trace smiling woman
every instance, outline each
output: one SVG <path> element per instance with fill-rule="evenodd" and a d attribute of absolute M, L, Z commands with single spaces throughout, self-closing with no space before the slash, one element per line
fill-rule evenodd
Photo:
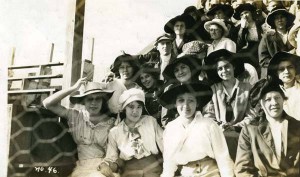
<path fill-rule="evenodd" d="M 61 117 L 67 118 L 70 129 L 70 132 L 77 145 L 78 153 L 78 158 L 77 165 L 72 174 L 71 177 L 89 176 L 98 173 L 96 169 L 97 167 L 97 163 L 100 163 L 106 152 L 107 138 L 109 129 L 113 127 L 115 120 L 111 115 L 106 104 L 112 95 L 114 91 L 106 89 L 106 83 L 87 82 L 87 78 L 81 78 L 72 87 L 59 91 L 45 99 L 43 103 L 44 106 Z M 62 99 L 76 91 L 82 86 L 85 88 L 78 94 L 70 97 L 70 102 L 74 104 L 81 104 L 83 108 L 75 109 L 69 109 L 64 107 L 59 103 Z"/>
<path fill-rule="evenodd" d="M 286 114 L 283 110 L 283 103 L 286 98 L 277 81 L 270 77 L 263 79 L 256 83 L 250 93 L 251 103 L 254 107 L 259 102 L 264 112 L 260 115 L 248 125 L 243 128 L 239 140 L 235 165 L 235 170 L 236 176 L 280 176 L 299 177 L 299 169 L 300 139 L 298 138 L 300 135 L 300 122 Z"/>
<path fill-rule="evenodd" d="M 107 177 L 111 177 L 114 171 L 114 166 L 117 166 L 120 172 L 122 177 L 132 177 L 130 176 L 143 177 L 148 176 L 155 177 L 159 177 L 162 171 L 161 161 L 162 162 L 161 156 L 162 148 L 162 130 L 155 119 L 152 117 L 147 115 L 143 115 L 143 113 L 145 102 L 145 95 L 143 91 L 132 87 L 131 89 L 124 91 L 120 97 L 119 101 L 121 105 L 121 110 L 120 116 L 123 120 L 116 126 L 110 130 L 109 134 L 107 150 L 106 156 L 103 162 L 99 166 L 100 172 Z M 122 163 L 118 160 L 121 159 Z"/>

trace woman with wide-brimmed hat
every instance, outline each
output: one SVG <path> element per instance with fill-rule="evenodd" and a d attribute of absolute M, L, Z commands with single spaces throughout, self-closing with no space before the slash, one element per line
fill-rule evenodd
<path fill-rule="evenodd" d="M 206 15 L 211 19 L 219 19 L 223 20 L 225 24 L 228 29 L 229 32 L 227 36 L 230 39 L 234 41 L 236 41 L 237 37 L 237 33 L 236 32 L 237 30 L 234 24 L 231 20 L 231 18 L 234 12 L 234 10 L 232 6 L 228 4 L 213 4 L 209 10 L 207 11 Z"/>
<path fill-rule="evenodd" d="M 269 64 L 270 60 L 275 54 L 276 53 L 280 51 L 289 51 L 293 50 L 294 47 L 292 46 L 288 40 L 288 32 L 289 30 L 292 26 L 295 19 L 295 16 L 287 11 L 286 9 L 275 8 L 272 11 L 266 18 L 266 22 L 271 28 L 275 30 L 276 31 L 271 31 L 265 34 L 262 38 L 259 45 L 258 52 L 259 59 L 259 63 L 261 67 L 261 78 L 262 78 L 266 77 L 267 73 L 267 68 Z"/>
<path fill-rule="evenodd" d="M 236 43 L 237 47 L 237 53 L 241 53 L 244 55 L 249 57 L 252 65 L 257 68 L 259 67 L 258 54 L 258 49 L 259 43 L 262 37 L 263 30 L 262 27 L 262 23 L 261 23 L 257 20 L 256 13 L 256 8 L 254 5 L 246 3 L 247 4 L 240 4 L 235 10 L 235 12 L 233 16 L 236 20 L 240 20 L 240 24 L 237 26 L 238 36 Z M 259 69 L 258 72 L 260 71 Z"/>
<path fill-rule="evenodd" d="M 160 73 L 160 69 L 154 67 L 155 63 L 144 63 L 141 67 L 139 73 L 139 78 L 137 79 L 137 83 L 141 86 L 145 93 L 145 107 L 150 115 L 154 117 L 157 121 L 160 126 L 161 124 L 161 106 L 158 101 L 158 97 L 161 93 L 163 91 L 163 87 L 162 86 L 164 85 L 163 81 L 159 79 Z"/>
<path fill-rule="evenodd" d="M 206 22 L 204 25 L 205 30 L 210 33 L 210 35 L 213 41 L 212 42 L 208 48 L 207 53 L 208 56 L 211 52 L 221 49 L 226 49 L 232 52 L 236 52 L 236 46 L 235 42 L 230 39 L 226 37 L 229 33 L 228 29 L 223 20 L 221 19 L 213 19 L 213 20 Z"/>
<path fill-rule="evenodd" d="M 138 59 L 131 55 L 124 53 L 116 58 L 114 62 L 111 66 L 110 69 L 116 76 L 124 85 L 127 89 L 132 88 L 137 86 L 137 84 L 135 82 L 138 77 L 137 73 L 138 73 L 140 64 L 138 60 Z"/>
<path fill-rule="evenodd" d="M 284 101 L 286 98 L 284 93 L 280 87 L 278 82 L 270 77 L 260 80 L 250 91 L 251 104 L 254 108 L 258 103 L 262 109 L 261 114 L 249 124 L 242 129 L 238 144 L 236 161 L 235 162 L 235 173 L 237 177 L 252 176 L 279 176 L 296 177 L 300 176 L 300 162 L 299 158 L 300 152 L 300 138 L 299 140 L 300 132 L 300 122 L 296 120 L 292 117 L 285 113 L 283 109 Z"/>
<path fill-rule="evenodd" d="M 211 87 L 213 92 L 212 101 L 208 104 L 204 110 L 204 116 L 209 117 L 215 118 L 218 123 L 224 132 L 227 142 L 229 146 L 229 151 L 232 158 L 235 159 L 236 149 L 238 140 L 239 132 L 243 126 L 249 123 L 252 118 L 254 117 L 252 108 L 250 110 L 249 97 L 249 92 L 252 86 L 248 83 L 237 80 L 238 76 L 245 72 L 244 64 L 242 60 L 238 58 L 234 57 L 234 54 L 224 49 L 213 52 L 205 59 L 205 63 L 207 66 L 207 70 L 208 80 L 214 81 L 214 83 Z"/>
<path fill-rule="evenodd" d="M 86 78 L 81 78 L 71 87 L 57 92 L 45 99 L 42 103 L 45 107 L 61 117 L 67 118 L 70 132 L 77 145 L 78 153 L 78 158 L 77 165 L 71 176 L 73 177 L 90 176 L 103 176 L 96 170 L 97 166 L 96 164 L 101 162 L 106 153 L 107 140 L 108 136 L 108 132 L 114 125 L 116 119 L 112 117 L 107 106 L 107 102 L 113 94 L 114 90 L 108 90 L 105 83 L 87 82 Z M 70 102 L 74 104 L 80 104 L 82 105 L 80 109 L 72 109 L 66 108 L 60 104 L 61 100 L 72 93 L 78 91 L 81 86 L 85 88 L 81 90 L 79 94 L 70 97 Z"/>
<path fill-rule="evenodd" d="M 227 145 L 223 133 L 216 123 L 212 119 L 203 117 L 201 111 L 204 106 L 211 100 L 212 92 L 209 86 L 202 83 L 198 83 L 196 84 L 185 84 L 179 85 L 163 93 L 160 98 L 160 102 L 164 107 L 169 108 L 173 107 L 177 110 L 179 117 L 167 125 L 163 135 L 164 147 L 163 156 L 164 160 L 162 177 L 176 176 L 175 173 L 179 168 L 180 176 L 201 176 L 205 177 L 214 176 L 214 177 L 223 176 L 229 177 L 233 176 L 233 163 L 229 155 Z"/>
<path fill-rule="evenodd" d="M 164 92 L 165 91 L 177 85 L 187 83 L 192 83 L 199 82 L 198 78 L 201 71 L 201 64 L 202 66 L 201 60 L 193 56 L 187 56 L 189 55 L 185 56 L 179 57 L 174 60 L 168 65 L 167 66 L 163 72 L 164 78 L 168 78 L 169 82 L 167 84 L 166 88 L 164 88 Z M 175 111 L 171 109 L 162 108 L 161 114 L 162 124 L 164 126 L 168 123 L 176 118 L 177 116 Z"/>
<path fill-rule="evenodd" d="M 145 97 L 144 93 L 141 89 L 131 88 L 131 89 L 124 91 L 122 95 L 120 96 L 119 101 L 121 108 L 120 116 L 122 120 L 119 124 L 110 130 L 108 140 L 107 152 L 103 162 L 99 166 L 99 171 L 107 177 L 112 177 L 112 167 L 117 166 L 118 167 L 122 177 L 159 177 L 162 171 L 162 160 L 161 153 L 163 148 L 162 135 L 162 130 L 153 116 L 144 115 L 145 111 Z M 119 163 L 118 159 L 122 159 L 123 163 Z"/>
<path fill-rule="evenodd" d="M 287 97 L 289 99 L 285 100 L 283 108 L 284 108 L 285 112 L 289 114 L 290 116 L 294 117 L 298 120 L 300 120 L 300 113 L 298 103 L 300 99 L 300 80 L 298 76 L 299 76 L 300 72 L 300 57 L 286 52 L 277 52 L 272 58 L 268 67 L 268 75 L 271 75 L 276 78 L 281 80 L 282 84 L 280 86 L 283 91 Z"/>
<path fill-rule="evenodd" d="M 195 23 L 195 21 L 192 16 L 185 14 L 181 14 L 183 15 L 179 15 L 173 18 L 166 23 L 164 27 L 164 31 L 167 33 L 169 33 L 175 36 L 175 40 L 173 42 L 173 51 L 176 56 L 182 52 L 182 46 L 186 43 L 192 40 L 193 39 L 189 36 L 188 35 L 187 30 L 192 28 Z"/>

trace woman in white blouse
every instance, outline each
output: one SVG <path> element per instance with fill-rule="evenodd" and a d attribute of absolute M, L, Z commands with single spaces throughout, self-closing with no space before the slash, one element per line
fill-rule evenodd
<path fill-rule="evenodd" d="M 162 159 L 160 153 L 162 150 L 162 130 L 155 118 L 142 114 L 144 109 L 145 101 L 145 95 L 143 91 L 139 89 L 133 88 L 123 92 L 119 99 L 122 111 L 121 110 L 120 116 L 123 120 L 115 127 L 110 130 L 108 140 L 107 154 L 103 162 L 99 165 L 99 169 L 102 174 L 108 177 L 114 176 L 112 172 L 116 170 L 116 166 L 123 177 L 127 176 L 130 177 L 134 176 L 137 177 L 159 177 L 162 171 Z M 124 163 L 120 163 L 120 158 Z"/>
<path fill-rule="evenodd" d="M 199 176 L 204 177 L 212 176 L 216 177 L 220 176 L 229 177 L 233 176 L 233 163 L 230 157 L 225 139 L 223 133 L 216 123 L 212 119 L 203 117 L 201 111 L 204 105 L 208 103 L 211 98 L 212 94 L 210 87 L 202 83 L 195 84 L 183 84 L 175 87 L 163 93 L 160 99 L 164 107 L 176 107 L 179 117 L 171 122 L 167 125 L 164 134 L 164 147 L 163 156 L 164 160 L 162 177 L 174 177 L 177 169 L 182 177 L 195 177 Z"/>
<path fill-rule="evenodd" d="M 113 126 L 116 119 L 109 114 L 107 103 L 108 99 L 112 96 L 113 92 L 112 90 L 106 90 L 106 83 L 87 82 L 86 78 L 81 78 L 71 87 L 57 92 L 44 100 L 43 105 L 48 109 L 60 116 L 68 119 L 69 130 L 75 142 L 77 143 L 78 157 L 77 165 L 71 176 L 72 177 L 83 177 L 81 176 L 89 177 L 96 176 L 103 177 L 103 175 L 97 171 L 97 165 L 102 161 L 106 151 L 108 132 Z M 78 109 L 72 108 L 74 109 L 66 108 L 60 104 L 61 100 L 72 93 L 79 90 L 83 84 L 85 88 L 77 95 L 70 97 L 70 103 L 77 104 Z"/>

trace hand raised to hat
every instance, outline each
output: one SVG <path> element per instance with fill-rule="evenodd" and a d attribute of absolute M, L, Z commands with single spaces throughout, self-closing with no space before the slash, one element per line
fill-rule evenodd
<path fill-rule="evenodd" d="M 78 81 L 71 87 L 75 90 L 77 90 L 82 86 L 80 85 L 85 85 L 87 82 L 87 77 L 82 78 L 78 79 Z"/>

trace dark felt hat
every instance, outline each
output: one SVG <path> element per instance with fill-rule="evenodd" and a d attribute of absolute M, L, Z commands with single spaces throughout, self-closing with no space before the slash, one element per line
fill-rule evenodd
<path fill-rule="evenodd" d="M 234 11 L 234 8 L 233 10 L 232 6 L 225 4 L 216 4 L 212 5 L 212 6 L 207 13 L 207 16 L 212 16 L 217 12 L 215 11 L 221 10 L 223 11 L 225 15 L 229 18 L 233 15 Z"/>
<path fill-rule="evenodd" d="M 259 101 L 265 94 L 269 92 L 274 91 L 278 92 L 285 98 L 284 92 L 282 90 L 279 85 L 283 83 L 278 79 L 272 78 L 271 76 L 267 76 L 269 77 L 262 79 L 256 83 L 255 84 L 250 91 L 249 98 L 250 103 L 253 108 L 256 107 L 256 106 Z"/>
<path fill-rule="evenodd" d="M 234 69 L 234 76 L 236 77 L 243 73 L 245 70 L 244 66 L 244 62 L 240 57 L 240 56 L 225 49 L 221 49 L 211 53 L 204 59 L 205 65 L 205 70 L 208 76 L 208 79 L 216 83 L 221 81 L 221 78 L 218 76 L 217 71 L 216 65 L 220 59 L 225 60 L 226 60 L 230 62 L 233 65 Z"/>
<path fill-rule="evenodd" d="M 233 16 L 236 20 L 240 20 L 241 18 L 240 16 L 243 11 L 249 11 L 253 13 L 255 12 L 256 11 L 256 7 L 253 5 L 249 3 L 244 3 L 246 4 L 240 4 L 235 10 L 235 14 L 234 12 Z M 255 14 L 251 14 L 253 15 Z"/>
<path fill-rule="evenodd" d="M 159 97 L 159 101 L 162 106 L 168 109 L 174 108 L 175 106 L 175 101 L 178 95 L 186 93 L 191 93 L 196 96 L 197 100 L 198 105 L 199 103 L 199 108 L 202 109 L 211 99 L 213 94 L 211 89 L 210 86 L 206 85 L 200 81 L 199 82 L 190 84 L 185 84 L 177 85 L 173 87 L 171 87 L 166 91 Z"/>
<path fill-rule="evenodd" d="M 286 23 L 287 28 L 290 28 L 292 26 L 295 19 L 295 15 L 292 14 L 287 11 L 286 9 L 282 8 L 274 8 L 269 14 L 266 19 L 266 23 L 271 26 L 272 29 L 275 29 L 275 22 L 274 24 L 275 17 L 276 15 L 281 14 L 284 16 L 286 16 L 287 20 L 287 25 Z"/>
<path fill-rule="evenodd" d="M 75 94 L 72 94 L 69 99 L 72 104 L 80 103 L 82 99 L 86 96 L 90 94 L 97 93 L 101 93 L 104 99 L 108 100 L 113 95 L 114 91 L 112 90 L 108 90 L 107 87 L 106 83 L 90 82 L 88 82 L 85 86 L 83 90 L 75 92 Z"/>
<path fill-rule="evenodd" d="M 192 12 L 196 12 L 197 14 L 198 11 L 196 7 L 194 6 L 189 6 L 184 10 L 184 14 L 188 14 Z"/>
<path fill-rule="evenodd" d="M 134 57 L 131 55 L 125 53 L 121 55 L 116 58 L 114 62 L 110 67 L 111 72 L 115 73 L 116 74 L 120 73 L 118 72 L 119 68 L 123 61 L 124 62 L 129 62 L 132 66 L 133 68 L 134 66 L 135 70 L 138 70 L 139 68 L 139 63 L 138 59 Z"/>
<path fill-rule="evenodd" d="M 181 21 L 185 23 L 186 29 L 188 29 L 192 28 L 195 23 L 195 21 L 192 16 L 185 14 L 181 14 L 183 15 L 179 15 L 173 18 L 166 23 L 164 27 L 164 31 L 167 33 L 175 34 L 174 33 L 174 29 L 173 29 L 176 22 Z"/>
<path fill-rule="evenodd" d="M 268 71 L 267 70 L 268 75 L 277 76 L 277 72 L 279 63 L 282 61 L 291 61 L 291 62 L 294 66 L 296 70 L 297 74 L 300 74 L 300 57 L 296 55 L 288 53 L 289 52 L 277 52 L 271 59 L 267 69 Z"/>
<path fill-rule="evenodd" d="M 177 64 L 181 63 L 185 64 L 189 66 L 193 76 L 199 74 L 200 74 L 201 70 L 201 66 L 202 66 L 201 60 L 195 57 L 196 56 L 184 55 L 186 56 L 179 57 L 171 61 L 166 67 L 162 73 L 165 78 L 171 78 L 175 79 L 174 71 Z"/>

